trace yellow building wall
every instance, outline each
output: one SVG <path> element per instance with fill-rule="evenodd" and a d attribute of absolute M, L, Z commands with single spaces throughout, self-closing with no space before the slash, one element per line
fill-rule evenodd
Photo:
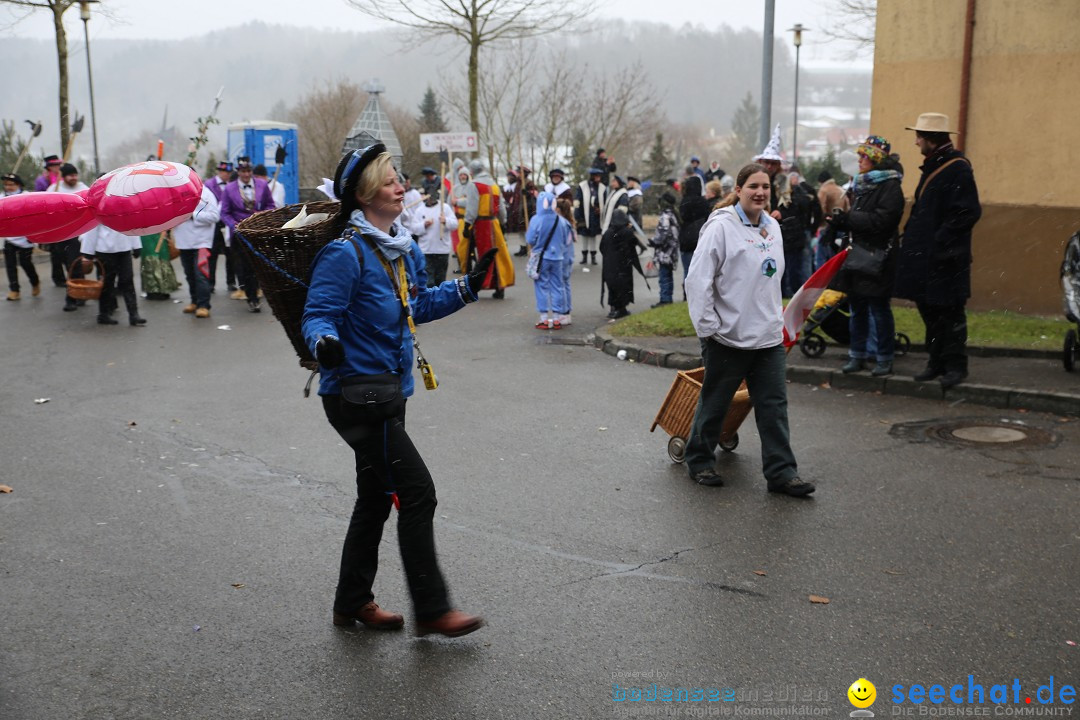
<path fill-rule="evenodd" d="M 1080 0 L 976 0 L 967 130 L 963 149 L 973 166 L 985 215 L 974 232 L 973 307 L 1053 315 L 1061 311 L 1061 294 L 1058 272 L 1065 242 L 1080 226 Z M 870 132 L 888 137 L 905 167 L 904 191 L 910 201 L 919 178 L 922 158 L 914 144 L 914 132 L 906 130 L 922 112 L 944 112 L 956 128 L 960 105 L 964 25 L 967 0 L 878 0 Z"/>

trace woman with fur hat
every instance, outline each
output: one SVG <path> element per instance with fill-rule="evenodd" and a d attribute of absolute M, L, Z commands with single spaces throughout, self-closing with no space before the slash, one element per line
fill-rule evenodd
<path fill-rule="evenodd" d="M 384 145 L 378 143 L 347 154 L 338 165 L 332 189 L 342 202 L 336 220 L 343 229 L 341 238 L 326 245 L 313 262 L 302 324 L 303 336 L 319 363 L 321 378 L 319 392 L 328 421 L 354 451 L 358 495 L 344 544 L 333 616 L 334 625 L 351 627 L 357 621 L 373 629 L 400 629 L 404 623 L 402 615 L 381 609 L 374 601 L 373 588 L 383 527 L 393 504 L 398 508 L 398 539 L 419 635 L 437 633 L 456 638 L 482 627 L 482 619 L 454 609 L 436 557 L 432 520 L 437 502 L 432 477 L 404 427 L 406 398 L 413 394 L 414 351 L 427 388 L 437 383 L 416 342 L 415 325 L 443 318 L 474 301 L 494 258 L 494 249 L 482 257 L 470 275 L 425 288 L 418 248 L 408 232 L 396 222 L 403 209 L 404 190 Z"/>

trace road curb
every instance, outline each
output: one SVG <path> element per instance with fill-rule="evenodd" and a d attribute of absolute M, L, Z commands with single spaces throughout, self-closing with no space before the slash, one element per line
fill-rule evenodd
<path fill-rule="evenodd" d="M 918 382 L 909 377 L 896 375 L 880 378 L 864 374 L 845 375 L 841 372 L 814 366 L 805 366 L 788 363 L 787 368 L 788 381 L 830 388 L 937 400 L 952 403 L 960 402 L 1004 409 L 1024 410 L 1075 415 L 1080 414 L 1080 395 L 973 383 L 965 383 L 944 391 L 938 382 Z M 617 357 L 620 351 L 626 351 L 625 360 L 653 366 L 679 370 L 693 369 L 701 366 L 701 356 L 644 346 L 619 338 L 615 338 L 603 329 L 598 328 L 585 339 L 606 354 Z M 969 348 L 971 354 L 986 357 L 1043 357 L 1042 351 L 1019 351 L 1022 355 L 1007 355 L 1003 348 Z"/>

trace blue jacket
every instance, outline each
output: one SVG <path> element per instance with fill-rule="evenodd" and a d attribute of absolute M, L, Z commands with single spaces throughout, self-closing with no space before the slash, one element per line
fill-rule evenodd
<path fill-rule="evenodd" d="M 414 357 L 412 340 L 401 304 L 385 268 L 372 248 L 358 235 L 354 235 L 362 253 L 362 268 L 353 243 L 346 236 L 327 244 L 314 259 L 301 330 L 307 344 L 314 354 L 316 344 L 323 335 L 336 335 L 345 348 L 345 362 L 338 368 L 331 370 L 320 367 L 320 395 L 340 394 L 340 378 L 393 372 L 401 376 L 403 394 L 407 397 L 413 394 L 414 384 L 412 373 Z M 465 306 L 455 280 L 449 280 L 436 287 L 425 287 L 424 260 L 415 243 L 412 252 L 404 256 L 409 285 L 417 290 L 410 302 L 415 324 L 426 323 L 446 316 Z"/>

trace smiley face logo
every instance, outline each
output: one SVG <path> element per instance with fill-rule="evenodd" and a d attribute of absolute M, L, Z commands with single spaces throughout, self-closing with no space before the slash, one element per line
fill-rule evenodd
<path fill-rule="evenodd" d="M 876 698 L 876 689 L 874 685 L 864 678 L 860 678 L 849 687 L 847 693 L 849 700 L 854 707 L 862 709 L 867 708 L 873 704 Z"/>

